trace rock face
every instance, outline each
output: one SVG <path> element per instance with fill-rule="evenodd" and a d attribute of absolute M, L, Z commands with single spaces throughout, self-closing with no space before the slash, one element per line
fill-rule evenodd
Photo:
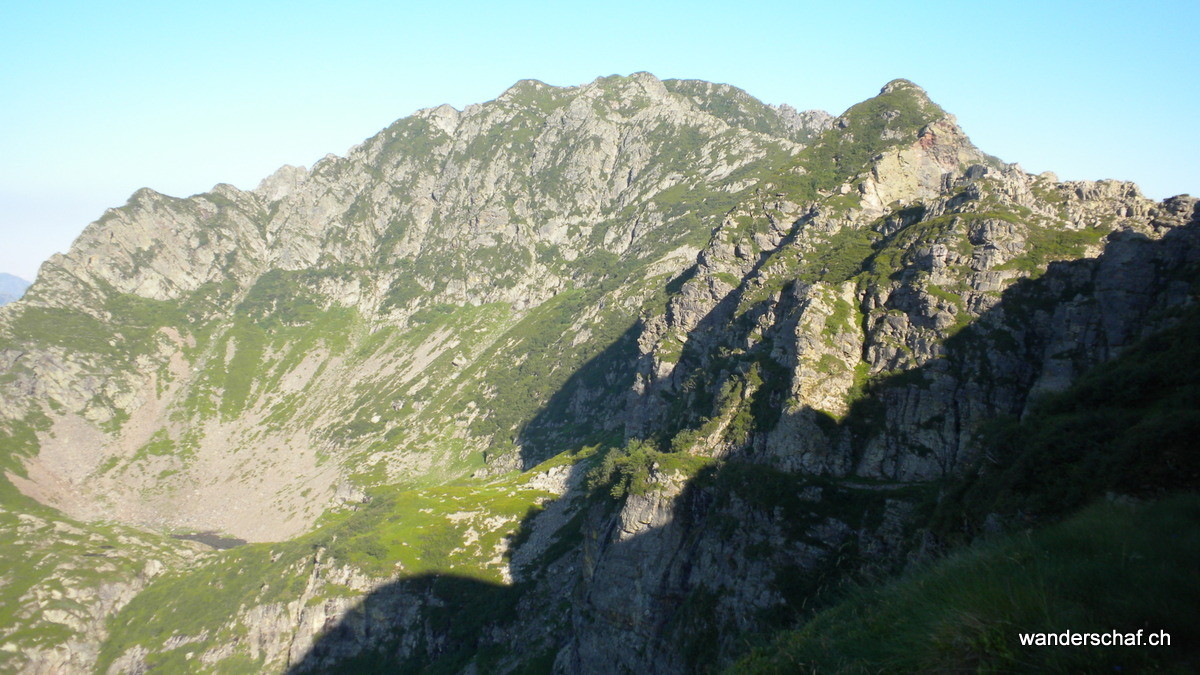
<path fill-rule="evenodd" d="M 309 169 L 285 166 L 248 193 L 226 185 L 182 200 L 143 190 L 87 228 L 68 254 L 50 259 L 24 301 L 0 313 L 0 404 L 6 479 L 24 495 L 67 513 L 84 532 L 101 518 L 159 530 L 224 533 L 260 544 L 203 559 L 174 557 L 176 573 L 135 596 L 93 606 L 95 616 L 113 615 L 111 634 L 71 627 L 92 649 L 69 665 L 121 672 L 158 668 L 327 670 L 361 663 L 496 672 L 527 666 L 570 672 L 685 672 L 734 658 L 750 635 L 797 621 L 807 603 L 851 571 L 892 568 L 921 551 L 912 513 L 931 487 L 975 461 L 979 425 L 996 417 L 1015 416 L 1171 320 L 1194 299 L 1200 244 L 1196 199 L 1147 200 L 1129 182 L 1060 182 L 985 155 L 915 84 L 900 79 L 840 116 L 765 106 L 734 87 L 638 74 L 563 89 L 525 80 L 486 104 L 421 110 L 339 157 L 327 156 Z M 194 612 L 191 588 L 236 572 L 265 579 Z M 22 646 L 20 668 L 39 662 Z M 14 492 L 13 510 L 32 503 Z"/>
<path fill-rule="evenodd" d="M 847 286 L 794 288 L 773 300 L 770 325 L 753 324 L 779 365 L 773 383 L 765 373 L 753 397 L 735 404 L 754 406 L 764 395 L 783 408 L 747 433 L 709 435 L 698 448 L 724 455 L 726 462 L 680 491 L 677 479 L 659 480 L 647 496 L 630 496 L 617 514 L 593 524 L 594 548 L 583 555 L 591 562 L 579 581 L 570 636 L 556 663 L 566 672 L 586 671 L 619 655 L 618 667 L 679 672 L 738 653 L 734 636 L 770 629 L 780 612 L 786 614 L 846 569 L 896 566 L 920 547 L 910 517 L 923 496 L 910 492 L 969 466 L 979 449 L 972 441 L 982 422 L 1004 416 L 1020 417 L 1042 394 L 1062 390 L 1083 371 L 1170 323 L 1172 315 L 1192 303 L 1200 254 L 1200 213 L 1195 199 L 1177 198 L 1155 208 L 1146 226 L 1112 233 L 1101 257 L 1054 264 L 1039 278 L 1012 285 L 987 309 L 979 309 L 965 328 L 927 343 L 912 339 L 916 330 L 940 331 L 935 313 L 955 306 L 904 288 L 903 277 L 855 296 Z M 829 406 L 828 388 L 852 389 L 852 378 L 823 372 L 819 358 L 830 353 L 829 366 L 860 354 L 871 394 L 859 402 Z M 831 306 L 851 296 L 860 320 L 830 329 Z M 727 332 L 732 322 L 720 321 L 720 337 L 701 337 L 716 345 L 745 346 L 745 333 Z M 739 372 L 711 359 L 712 352 L 694 368 L 739 378 Z M 917 271 L 929 270 L 933 241 L 925 250 L 909 248 Z M 652 384 L 680 396 L 689 381 L 661 377 Z M 910 304 L 906 315 L 871 312 L 898 300 Z M 871 334 L 895 336 L 897 349 L 871 349 L 882 342 Z M 985 228 L 964 227 L 959 236 L 972 237 Z M 807 374 L 801 364 L 817 362 Z"/>

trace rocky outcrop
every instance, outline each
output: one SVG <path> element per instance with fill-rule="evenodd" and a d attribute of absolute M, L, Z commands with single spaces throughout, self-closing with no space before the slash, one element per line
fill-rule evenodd
<path fill-rule="evenodd" d="M 11 503 L 0 506 L 0 525 L 7 535 L 0 557 L 4 562 L 6 611 L 19 621 L 0 626 L 0 667 L 9 672 L 46 673 L 87 672 L 94 666 L 102 642 L 108 634 L 108 621 L 157 578 L 169 572 L 187 569 L 207 559 L 208 547 L 114 526 L 96 528 L 61 518 L 45 510 L 39 514 L 16 511 Z"/>
<path fill-rule="evenodd" d="M 575 594 L 572 632 L 555 665 L 563 672 L 615 672 L 623 669 L 685 672 L 738 652 L 733 637 L 767 630 L 847 574 L 866 569 L 895 569 L 925 544 L 912 515 L 922 496 L 913 487 L 955 474 L 982 449 L 972 442 L 981 423 L 1006 415 L 1020 417 L 1043 393 L 1063 390 L 1082 373 L 1170 323 L 1179 310 L 1194 303 L 1195 271 L 1200 263 L 1200 211 L 1194 198 L 1175 198 L 1149 209 L 1148 221 L 1110 234 L 1100 257 L 1051 264 L 1041 277 L 1016 284 L 918 365 L 877 380 L 865 401 L 824 406 L 837 381 L 803 367 L 814 334 L 825 334 L 822 351 L 840 359 L 873 353 L 841 329 L 827 331 L 830 304 L 851 295 L 849 286 L 824 291 L 815 285 L 778 300 L 779 314 L 796 313 L 781 324 L 787 340 L 771 354 L 786 359 L 777 400 L 788 400 L 777 424 L 732 443 L 728 436 L 692 447 L 691 452 L 722 451 L 727 461 L 681 487 L 677 479 L 652 480 L 647 494 L 627 497 L 618 513 L 593 522 L 582 556 L 587 562 Z M 856 339 L 871 344 L 870 322 Z"/>

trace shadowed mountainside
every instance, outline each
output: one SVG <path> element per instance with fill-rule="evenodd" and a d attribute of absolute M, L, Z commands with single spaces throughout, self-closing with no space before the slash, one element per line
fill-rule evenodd
<path fill-rule="evenodd" d="M 768 641 L 778 629 L 804 624 L 847 593 L 849 580 L 861 580 L 854 597 L 870 599 L 872 586 L 912 567 L 922 569 L 984 533 L 1048 525 L 1113 492 L 1148 500 L 1200 488 L 1200 459 L 1193 442 L 1200 429 L 1195 413 L 1200 388 L 1193 371 L 1172 365 L 1193 355 L 1199 313 L 1190 299 L 1200 282 L 1200 224 L 1194 222 L 1156 241 L 1139 235 L 1117 238 L 1098 259 L 1053 264 L 1042 277 L 1013 285 L 997 305 L 946 342 L 946 355 L 917 369 L 876 381 L 827 431 L 833 447 L 864 447 L 883 430 L 876 422 L 925 379 L 972 372 L 972 364 L 987 357 L 998 325 L 1035 343 L 1050 337 L 1045 319 L 1090 288 L 1113 260 L 1166 261 L 1158 281 L 1142 289 L 1166 303 L 1143 307 L 1143 318 L 1128 316 L 1125 328 L 1106 320 L 1103 297 L 1093 297 L 1092 316 L 1072 316 L 1072 326 L 1107 325 L 1112 334 L 1138 335 L 1112 361 L 1100 361 L 1070 389 L 1026 403 L 981 428 L 963 462 L 935 480 L 895 482 L 783 472 L 745 443 L 743 449 L 679 472 L 694 456 L 653 450 L 648 437 L 606 450 L 617 464 L 594 460 L 575 464 L 571 490 L 558 501 L 579 504 L 577 530 L 559 533 L 560 541 L 572 541 L 520 571 L 517 584 L 502 587 L 442 578 L 405 579 L 371 594 L 342 622 L 329 628 L 291 672 L 327 672 L 340 670 L 456 672 L 471 663 L 483 669 L 580 672 L 610 672 L 641 667 L 690 672 L 709 671 Z M 905 663 L 948 669 L 987 662 L 998 667 L 1069 662 L 1081 667 L 1111 660 L 1103 651 L 1069 659 L 1058 651 L 1012 649 L 1015 632 L 938 657 L 939 641 L 960 639 L 926 634 L 903 643 Z M 1130 536 L 1120 516 L 1092 525 L 1096 538 L 1079 557 L 1062 557 L 1041 598 L 1051 613 L 1085 614 L 1089 625 L 1111 615 L 1102 603 L 1089 603 L 1070 582 L 1071 564 L 1082 570 Z M 1178 637 L 1174 648 L 1135 658 L 1138 663 L 1161 666 L 1195 658 L 1186 617 L 1127 597 L 1117 630 L 1135 630 L 1149 620 Z M 1162 599 L 1196 595 L 1184 574 L 1139 589 L 1139 596 Z M 767 649 L 740 667 L 781 668 L 816 666 L 812 656 L 770 657 Z M 979 617 L 1016 630 L 1052 629 L 1053 618 L 1011 628 L 1011 615 Z M 775 600 L 765 608 L 726 599 L 766 594 Z M 544 608 L 568 601 L 570 617 L 547 618 Z M 968 553 L 984 562 L 997 546 L 989 543 Z M 536 514 L 522 523 L 517 541 L 537 527 Z M 1193 548 L 1172 567 L 1197 562 Z M 1005 612 L 1032 612 L 1017 599 Z M 906 503 L 906 522 L 888 516 Z M 1178 281 L 1188 292 L 1173 298 L 1171 288 Z M 969 629 L 981 635 L 995 629 L 989 625 Z M 845 523 L 844 529 L 830 533 L 830 522 Z M 432 592 L 439 583 L 458 591 Z M 770 434 L 765 424 L 751 435 Z"/>

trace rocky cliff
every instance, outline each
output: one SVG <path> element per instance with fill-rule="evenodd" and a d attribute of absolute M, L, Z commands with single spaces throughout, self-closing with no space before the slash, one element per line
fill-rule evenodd
<path fill-rule="evenodd" d="M 728 662 L 745 650 L 747 637 L 793 624 L 840 578 L 931 554 L 918 514 L 923 504 L 985 453 L 977 432 L 992 419 L 1024 416 L 1036 402 L 1173 321 L 1193 301 L 1199 253 L 1196 199 L 1147 200 L 1129 182 L 1061 182 L 983 154 L 921 88 L 901 79 L 839 116 L 766 106 L 733 87 L 638 74 L 566 89 L 523 80 L 495 100 L 459 111 L 443 105 L 400 120 L 342 157 L 281 169 L 250 193 L 225 185 L 183 200 L 143 190 L 87 228 L 68 254 L 47 261 L 24 301 L 0 312 L 0 411 L 11 514 L 53 506 L 66 527 L 94 538 L 111 520 L 143 529 L 168 560 L 111 599 L 86 604 L 89 626 L 55 620 L 35 591 L 63 573 L 30 566 L 33 585 L 15 596 L 32 608 L 1 625 L 9 666 L 33 670 L 55 664 L 114 671 L 390 667 L 506 671 L 527 667 L 574 672 L 689 671 Z M 254 543 L 207 554 L 152 533 L 221 533 Z M 43 656 L 68 640 L 88 645 L 65 662 Z M 74 539 L 61 548 L 78 565 L 92 553 Z M 24 632 L 33 620 L 65 627 L 34 638 Z M 105 555 L 142 555 L 124 542 Z"/>

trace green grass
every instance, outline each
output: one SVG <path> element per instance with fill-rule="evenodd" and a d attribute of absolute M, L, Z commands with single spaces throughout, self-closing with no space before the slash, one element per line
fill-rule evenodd
<path fill-rule="evenodd" d="M 653 443 L 636 439 L 630 441 L 620 448 L 615 448 L 605 453 L 600 461 L 589 470 L 586 479 L 586 488 L 592 491 L 605 492 L 614 499 L 620 500 L 629 495 L 645 495 L 654 488 L 658 475 L 667 478 L 691 478 L 715 461 L 710 457 L 691 454 L 677 442 L 670 453 L 659 451 Z"/>
<path fill-rule="evenodd" d="M 181 543 L 167 537 L 116 524 L 75 522 L 19 493 L 8 480 L 0 476 L 0 530 L 6 539 L 0 549 L 0 642 L 17 647 L 16 654 L 0 654 L 0 668 L 19 670 L 23 653 L 36 647 L 47 648 L 83 638 L 50 611 L 63 611 L 77 617 L 88 617 L 97 611 L 94 598 L 102 589 L 137 584 L 148 560 L 156 560 L 169 567 L 185 564 L 177 553 Z M 36 439 L 22 429 L 31 430 L 31 424 L 12 425 L 0 435 L 0 465 L 20 473 L 16 458 L 36 451 Z"/>
<path fill-rule="evenodd" d="M 740 284 L 741 280 L 733 274 L 722 272 L 716 272 L 711 276 L 716 279 L 733 288 L 737 288 Z"/>
<path fill-rule="evenodd" d="M 867 260 L 871 257 L 880 235 L 874 231 L 863 229 L 843 228 L 818 245 L 812 253 L 803 257 L 794 273 L 798 279 L 808 282 L 823 281 L 830 284 L 836 285 L 852 279 L 862 272 Z"/>
<path fill-rule="evenodd" d="M 1200 565 L 1200 497 L 1186 496 L 1139 508 L 1100 503 L 1056 526 L 984 542 L 881 587 L 859 587 L 842 602 L 822 612 L 798 630 L 782 635 L 770 649 L 761 649 L 737 664 L 733 672 L 1099 672 L 1175 669 L 1185 672 L 1200 666 L 1200 577 L 1194 572 Z M 1022 647 L 1017 632 L 1108 632 L 1114 629 L 1123 632 L 1167 630 L 1173 647 Z"/>
<path fill-rule="evenodd" d="M 513 534 L 521 520 L 540 498 L 548 497 L 548 493 L 518 488 L 518 481 L 509 480 L 487 485 L 464 481 L 417 490 L 380 488 L 371 491 L 371 501 L 358 510 L 344 517 L 335 517 L 333 522 L 312 535 L 313 541 L 327 541 L 330 555 L 342 561 L 351 563 L 368 573 L 382 576 L 398 573 L 408 576 L 430 573 L 448 573 L 493 582 L 501 580 L 499 569 L 487 563 L 502 538 Z M 484 518 L 501 518 L 510 521 L 506 527 L 488 530 L 476 522 Z M 467 531 L 473 527 L 478 529 L 479 540 L 468 546 L 464 542 Z M 450 518 L 458 513 L 462 518 Z"/>
<path fill-rule="evenodd" d="M 138 449 L 130 459 L 130 463 L 135 463 L 146 460 L 155 456 L 168 456 L 175 455 L 177 450 L 177 445 L 169 436 L 166 430 L 160 430 L 155 432 L 149 441 Z"/>
<path fill-rule="evenodd" d="M 241 608 L 299 599 L 309 582 L 315 555 L 336 565 L 349 565 L 377 578 L 418 579 L 431 575 L 447 575 L 502 589 L 502 567 L 508 564 L 505 557 L 495 562 L 504 541 L 515 537 L 519 526 L 551 494 L 523 486 L 533 473 L 545 469 L 551 462 L 528 472 L 486 482 L 467 479 L 421 489 L 390 486 L 370 489 L 370 500 L 356 509 L 326 515 L 317 530 L 280 544 L 251 544 L 221 552 L 201 567 L 162 577 L 137 596 L 108 623 L 110 634 L 101 651 L 100 670 L 135 644 L 151 648 L 148 662 L 157 669 L 178 665 L 179 653 L 157 651 L 171 635 L 204 636 L 185 651 L 200 651 L 235 639 L 242 629 L 235 620 Z M 356 597 L 360 594 L 342 585 L 317 580 L 310 603 L 337 597 Z M 235 658 L 244 659 L 247 654 L 236 651 Z"/>
<path fill-rule="evenodd" d="M 254 309 L 238 314 L 225 325 L 213 323 L 197 327 L 196 334 L 206 351 L 195 350 L 202 369 L 194 379 L 178 409 L 193 418 L 201 419 L 219 414 L 226 420 L 235 419 L 248 408 L 258 403 L 261 393 L 274 390 L 282 378 L 312 352 L 322 347 L 337 355 L 349 347 L 361 320 L 356 310 L 339 307 L 320 309 L 313 305 L 301 312 L 289 313 L 287 309 L 292 302 L 253 304 Z M 278 423 L 290 418 L 296 411 L 294 407 L 286 411 L 276 410 L 272 421 Z"/>
<path fill-rule="evenodd" d="M 862 318 L 857 308 L 847 301 L 839 297 L 833 301 L 832 312 L 825 318 L 823 334 L 828 337 L 834 337 L 843 330 L 855 330 Z"/>
<path fill-rule="evenodd" d="M 24 306 L 12 329 L 11 333 L 19 343 L 59 347 L 69 352 L 93 354 L 111 357 L 119 357 L 124 355 L 123 343 L 112 327 L 90 315 L 79 311 L 52 307 Z"/>
<path fill-rule="evenodd" d="M 154 336 L 160 327 L 184 324 L 188 319 L 188 307 L 174 302 L 158 301 L 118 292 L 110 286 L 101 283 L 100 296 L 95 296 L 107 317 L 102 319 L 79 310 L 62 307 L 24 306 L 0 340 L 0 347 L 21 345 L 56 346 L 73 355 L 90 357 L 102 363 L 111 363 L 131 359 L 150 350 L 155 345 Z"/>

